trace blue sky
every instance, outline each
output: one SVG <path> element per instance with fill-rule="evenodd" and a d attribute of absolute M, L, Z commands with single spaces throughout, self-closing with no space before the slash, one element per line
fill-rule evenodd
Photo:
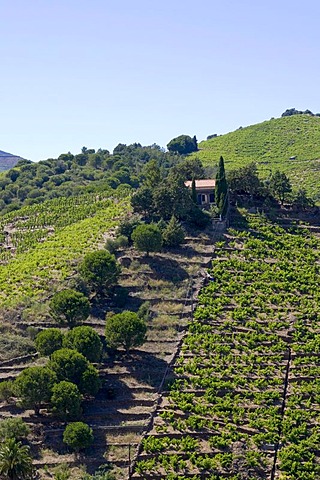
<path fill-rule="evenodd" d="M 319 0 L 270 0 L 263 2 L 248 0 L 160 0 L 0 0 L 0 96 L 0 149 L 37 161 L 69 151 L 77 154 L 82 147 L 113 149 L 119 142 L 128 144 L 138 142 L 147 145 L 154 143 L 165 146 L 171 138 L 181 134 L 197 135 L 199 141 L 214 133 L 224 133 L 280 115 L 287 107 L 320 112 L 320 62 L 319 58 L 320 36 L 319 30 L 320 4 Z"/>

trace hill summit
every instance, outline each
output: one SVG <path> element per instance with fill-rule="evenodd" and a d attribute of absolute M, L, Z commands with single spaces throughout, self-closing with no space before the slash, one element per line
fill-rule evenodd
<path fill-rule="evenodd" d="M 22 157 L 11 154 L 0 150 L 0 171 L 8 170 L 9 169 L 14 167 L 20 160 L 24 160 Z"/>
<path fill-rule="evenodd" d="M 215 166 L 222 154 L 225 161 L 226 170 L 231 170 L 255 162 L 263 178 L 268 178 L 274 171 L 279 170 L 287 174 L 294 188 L 305 188 L 314 199 L 318 201 L 320 197 L 319 187 L 320 183 L 320 116 L 302 113 L 288 115 L 246 127 L 241 127 L 236 131 L 222 135 L 212 135 L 210 139 L 199 144 L 199 151 L 191 155 L 199 157 L 206 166 Z"/>

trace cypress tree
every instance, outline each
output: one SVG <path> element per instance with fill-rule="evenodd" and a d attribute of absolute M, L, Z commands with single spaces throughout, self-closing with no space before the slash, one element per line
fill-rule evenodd
<path fill-rule="evenodd" d="M 224 217 L 227 211 L 228 207 L 228 189 L 225 172 L 224 164 L 224 160 L 221 155 L 219 162 L 218 171 L 216 175 L 215 195 L 217 207 L 218 207 L 220 215 Z"/>
<path fill-rule="evenodd" d="M 196 185 L 195 179 L 193 176 L 192 181 L 192 199 L 195 204 L 197 204 L 197 200 Z"/>

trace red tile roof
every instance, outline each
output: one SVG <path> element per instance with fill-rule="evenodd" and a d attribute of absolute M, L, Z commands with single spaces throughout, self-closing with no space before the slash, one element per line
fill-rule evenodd
<path fill-rule="evenodd" d="M 213 179 L 201 179 L 199 180 L 195 180 L 195 183 L 196 189 L 200 189 L 205 188 L 203 189 L 209 188 L 211 189 L 215 187 L 215 185 L 216 181 Z M 186 181 L 185 184 L 186 186 L 191 188 L 192 186 L 192 181 Z"/>

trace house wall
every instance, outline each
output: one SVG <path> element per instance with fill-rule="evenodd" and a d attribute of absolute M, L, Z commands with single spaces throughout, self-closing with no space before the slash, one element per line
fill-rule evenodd
<path fill-rule="evenodd" d="M 210 205 L 214 203 L 214 191 L 210 189 L 211 190 L 205 189 L 207 190 L 201 189 L 196 189 L 197 196 L 197 200 L 199 205 Z"/>

